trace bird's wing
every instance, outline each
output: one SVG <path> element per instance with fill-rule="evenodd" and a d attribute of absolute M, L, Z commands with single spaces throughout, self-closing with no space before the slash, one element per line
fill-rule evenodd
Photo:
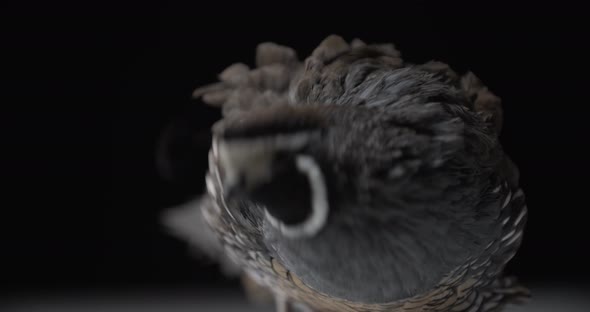
<path fill-rule="evenodd" d="M 290 48 L 271 43 L 260 44 L 257 49 L 256 68 L 250 70 L 245 64 L 233 64 L 219 75 L 220 82 L 199 88 L 194 93 L 194 97 L 202 97 L 203 101 L 211 105 L 222 107 L 224 115 L 248 111 L 254 108 L 276 105 L 323 104 L 338 105 L 365 105 L 366 96 L 384 94 L 389 102 L 394 100 L 391 94 L 381 93 L 386 86 L 379 76 L 386 77 L 385 71 L 401 69 L 406 66 L 393 44 L 367 45 L 359 40 L 348 43 L 338 36 L 328 36 L 303 63 L 299 62 L 295 52 Z M 502 179 L 507 183 L 503 187 L 510 190 L 508 203 L 501 212 L 502 236 L 490 246 L 495 252 L 474 260 L 460 268 L 433 292 L 400 302 L 363 309 L 353 309 L 359 311 L 407 311 L 428 304 L 428 311 L 443 311 L 451 305 L 458 308 L 465 307 L 465 312 L 476 306 L 481 308 L 473 311 L 493 311 L 511 298 L 519 296 L 527 292 L 508 279 L 497 279 L 485 288 L 488 292 L 476 291 L 477 287 L 489 279 L 480 274 L 489 274 L 497 277 L 505 265 L 513 256 L 520 243 L 526 218 L 526 209 L 522 192 L 518 188 L 518 169 L 506 155 L 498 168 Z M 412 65 L 413 68 L 440 75 L 440 79 L 464 93 L 466 100 L 463 104 L 481 115 L 498 136 L 502 127 L 502 102 L 473 74 L 458 75 L 445 63 L 431 61 L 421 65 Z M 486 266 L 486 270 L 479 270 L 476 266 Z M 472 270 L 477 270 L 475 277 Z"/>

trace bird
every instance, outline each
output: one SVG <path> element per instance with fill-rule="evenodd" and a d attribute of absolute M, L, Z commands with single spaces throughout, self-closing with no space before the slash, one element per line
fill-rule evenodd
<path fill-rule="evenodd" d="M 241 276 L 251 293 L 274 298 L 277 311 L 347 312 L 406 311 L 502 311 L 507 305 L 526 302 L 531 293 L 515 277 L 505 275 L 504 268 L 520 249 L 527 218 L 525 195 L 519 185 L 519 169 L 503 150 L 499 137 L 503 122 L 502 102 L 472 71 L 460 75 L 443 62 L 431 61 L 422 64 L 406 63 L 394 44 L 366 43 L 357 38 L 348 42 L 338 35 L 329 35 L 302 62 L 294 49 L 274 42 L 262 42 L 257 47 L 254 68 L 241 63 L 232 64 L 218 75 L 219 81 L 197 88 L 192 96 L 222 111 L 222 118 L 213 125 L 204 195 L 194 201 L 166 212 L 164 222 L 174 233 L 187 240 L 221 263 L 227 273 Z"/>

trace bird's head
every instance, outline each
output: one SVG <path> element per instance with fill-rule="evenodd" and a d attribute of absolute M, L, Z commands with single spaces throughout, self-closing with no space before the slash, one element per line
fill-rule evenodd
<path fill-rule="evenodd" d="M 489 221 L 486 204 L 479 197 L 489 178 L 489 167 L 475 175 L 473 171 L 483 167 L 473 161 L 473 153 L 485 153 L 483 149 L 474 152 L 470 142 L 480 142 L 479 138 L 470 138 L 465 129 L 471 115 L 467 110 L 452 112 L 439 103 L 427 103 L 420 107 L 411 106 L 390 111 L 377 108 L 350 108 L 331 106 L 282 107 L 226 116 L 214 129 L 211 165 L 218 175 L 218 188 L 211 187 L 214 197 L 222 196 L 227 209 L 234 215 L 247 214 L 246 219 L 256 215 L 266 247 L 285 263 L 286 267 L 312 287 L 335 296 L 362 301 L 386 301 L 411 295 L 430 287 L 459 263 L 490 234 L 481 225 Z M 473 231 L 470 227 L 482 227 Z M 370 279 L 378 280 L 365 284 Z M 410 115 L 405 109 L 413 110 Z"/>

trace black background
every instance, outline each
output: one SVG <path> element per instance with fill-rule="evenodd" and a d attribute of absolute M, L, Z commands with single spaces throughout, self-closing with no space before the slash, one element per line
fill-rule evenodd
<path fill-rule="evenodd" d="M 6 181 L 0 241 L 0 287 L 15 291 L 42 291 L 52 289 L 95 289 L 194 286 L 237 286 L 235 281 L 226 282 L 214 264 L 192 259 L 185 244 L 167 235 L 157 219 L 163 210 L 198 195 L 203 190 L 209 127 L 219 116 L 218 112 L 189 97 L 195 87 L 216 80 L 216 75 L 228 65 L 238 61 L 253 65 L 256 43 L 272 41 L 294 47 L 302 59 L 326 36 L 334 32 L 349 40 L 358 37 L 367 42 L 394 42 L 408 62 L 422 62 L 434 59 L 448 63 L 459 72 L 474 71 L 505 103 L 505 127 L 501 138 L 505 148 L 519 166 L 530 212 L 524 246 L 508 268 L 526 282 L 545 284 L 583 283 L 590 277 L 587 210 L 588 176 L 588 53 L 583 11 L 564 2 L 542 5 L 530 5 L 490 1 L 462 4 L 443 1 L 376 4 L 370 3 L 343 4 L 279 2 L 265 5 L 158 1 L 118 4 L 109 7 L 97 5 L 47 4 L 40 6 L 3 10 L 7 55 L 2 83 L 8 97 L 2 108 L 6 120 L 3 124 L 2 175 Z M 175 167 L 173 180 L 159 175 L 155 154 L 160 135 L 169 124 L 192 132 L 194 136 L 179 139 L 171 152 L 186 167 Z M 181 148 L 190 140 L 193 148 Z"/>

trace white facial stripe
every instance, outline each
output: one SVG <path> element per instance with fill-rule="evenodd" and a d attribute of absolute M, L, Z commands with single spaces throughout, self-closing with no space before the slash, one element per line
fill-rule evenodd
<path fill-rule="evenodd" d="M 323 175 L 319 167 L 312 157 L 305 155 L 296 155 L 296 165 L 297 169 L 308 177 L 311 190 L 311 199 L 312 213 L 303 223 L 290 226 L 286 225 L 272 216 L 267 212 L 265 213 L 268 220 L 274 227 L 278 228 L 281 233 L 288 237 L 294 238 L 303 237 L 310 237 L 315 235 L 322 229 L 326 222 L 328 217 L 329 207 L 325 182 Z"/>
<path fill-rule="evenodd" d="M 308 142 L 310 138 L 315 132 L 305 132 L 301 133 L 287 135 L 278 135 L 273 137 L 274 145 L 276 149 L 281 150 L 296 150 L 304 146 Z"/>

